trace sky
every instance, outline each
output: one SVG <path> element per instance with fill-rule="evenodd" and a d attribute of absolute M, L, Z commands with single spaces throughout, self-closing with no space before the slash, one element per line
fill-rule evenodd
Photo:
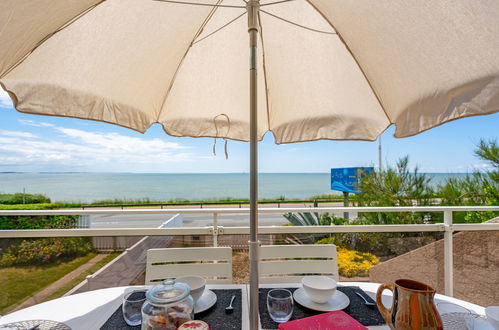
<path fill-rule="evenodd" d="M 216 155 L 213 154 L 214 138 L 181 138 L 168 136 L 159 124 L 155 124 L 144 134 L 115 125 L 78 119 L 22 114 L 13 109 L 7 94 L 0 89 L 0 172 L 120 172 L 145 173 L 249 173 L 249 143 L 228 141 L 229 160 L 224 157 L 224 140 L 218 139 L 216 145 Z M 393 137 L 394 127 L 390 127 L 381 137 L 383 166 L 393 166 L 400 157 L 409 156 L 411 167 L 417 166 L 421 172 L 469 172 L 488 169 L 489 165 L 473 155 L 480 139 L 497 140 L 499 133 L 499 113 L 490 115 L 460 119 L 440 126 L 412 137 L 399 139 Z M 265 173 L 328 173 L 332 167 L 378 166 L 378 142 L 344 141 L 320 141 L 280 145 L 275 144 L 270 131 L 259 145 L 259 171 Z"/>

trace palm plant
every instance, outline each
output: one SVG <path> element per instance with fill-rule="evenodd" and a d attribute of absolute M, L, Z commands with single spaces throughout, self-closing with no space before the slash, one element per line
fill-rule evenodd
<path fill-rule="evenodd" d="M 321 225 L 321 217 L 319 213 L 315 212 L 311 213 L 307 212 L 308 213 L 286 213 L 282 215 L 292 224 L 290 225 L 299 226 L 317 226 Z"/>
<path fill-rule="evenodd" d="M 302 213 L 286 213 L 282 215 L 289 221 L 291 225 L 298 226 L 321 226 L 340 225 L 345 224 L 349 221 L 346 219 L 330 215 L 326 213 L 321 214 L 317 212 L 306 212 Z"/>

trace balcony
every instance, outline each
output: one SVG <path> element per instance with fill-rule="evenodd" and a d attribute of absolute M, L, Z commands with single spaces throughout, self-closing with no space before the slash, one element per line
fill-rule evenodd
<path fill-rule="evenodd" d="M 370 277 L 355 278 L 362 281 L 385 282 L 404 276 L 425 282 L 435 287 L 439 293 L 465 300 L 481 305 L 490 305 L 499 300 L 499 291 L 492 289 L 498 287 L 499 269 L 499 223 L 491 222 L 476 224 L 455 224 L 452 219 L 457 212 L 499 211 L 499 206 L 437 207 L 288 207 L 278 208 L 264 207 L 259 209 L 259 214 L 263 218 L 269 215 L 276 217 L 289 212 L 314 212 L 340 214 L 347 213 L 413 212 L 443 215 L 443 223 L 382 225 L 286 226 L 282 225 L 260 226 L 259 233 L 263 244 L 298 243 L 305 240 L 344 234 L 359 233 L 367 237 L 381 233 L 411 233 L 424 236 L 431 235 L 431 242 L 426 241 L 414 249 L 404 237 L 393 243 L 403 247 L 401 254 L 394 258 L 382 258 L 382 263 L 371 268 Z M 95 247 L 103 249 L 125 249 L 120 256 L 66 293 L 71 294 L 96 289 L 140 283 L 145 263 L 145 250 L 152 247 L 179 246 L 232 246 L 235 251 L 245 251 L 249 226 L 226 226 L 232 217 L 242 218 L 249 213 L 248 208 L 233 208 L 208 208 L 198 209 L 188 208 L 126 209 L 40 210 L 0 211 L 0 216 L 36 216 L 59 215 L 96 216 L 139 216 L 164 215 L 167 220 L 160 228 L 96 228 L 17 230 L 0 230 L 0 239 L 55 237 L 91 237 Z M 182 222 L 182 217 L 195 216 L 204 220 L 206 226 L 186 227 Z M 114 237 L 105 243 L 105 237 Z M 286 219 L 282 217 L 282 224 L 287 223 Z"/>

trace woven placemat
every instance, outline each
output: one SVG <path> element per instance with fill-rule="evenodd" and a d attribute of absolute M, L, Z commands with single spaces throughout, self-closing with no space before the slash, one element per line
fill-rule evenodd
<path fill-rule="evenodd" d="M 26 320 L 24 321 L 20 321 L 1 325 L 0 327 L 18 327 L 19 329 L 23 329 L 31 327 L 38 325 L 37 330 L 71 330 L 71 328 L 65 324 L 60 322 L 49 320 Z"/>
<path fill-rule="evenodd" d="M 217 295 L 217 301 L 213 307 L 203 312 L 195 314 L 195 319 L 204 321 L 209 324 L 211 330 L 240 330 L 242 327 L 242 294 L 241 289 L 231 289 L 225 290 L 211 289 Z M 124 321 L 122 313 L 122 307 L 121 304 L 106 322 L 100 329 L 103 330 L 119 330 L 140 329 L 140 326 L 131 327 Z M 225 307 L 229 305 L 230 299 L 234 294 L 236 297 L 233 303 L 234 311 L 228 315 L 225 311 Z"/>
<path fill-rule="evenodd" d="M 361 298 L 356 295 L 355 292 L 360 292 L 369 301 L 373 301 L 363 290 L 358 287 L 342 286 L 344 287 L 338 287 L 337 289 L 347 295 L 350 300 L 349 306 L 343 310 L 345 312 L 365 326 L 380 325 L 385 324 L 385 323 L 376 306 L 368 307 L 365 305 Z M 267 289 L 260 289 L 259 309 L 262 328 L 267 329 L 277 329 L 278 323 L 274 322 L 270 317 L 267 310 L 267 295 L 271 288 Z M 290 320 L 294 320 L 324 313 L 309 309 L 295 302 L 292 316 Z M 297 288 L 285 288 L 293 293 Z"/>

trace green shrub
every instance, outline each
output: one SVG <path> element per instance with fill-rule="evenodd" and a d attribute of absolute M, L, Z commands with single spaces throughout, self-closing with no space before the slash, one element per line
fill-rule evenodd
<path fill-rule="evenodd" d="M 45 203 L 42 203 L 38 204 L 27 204 L 9 205 L 5 204 L 5 205 L 0 204 L 0 210 L 43 210 L 58 209 L 60 205 L 59 204 Z"/>
<path fill-rule="evenodd" d="M 0 248 L 0 267 L 8 267 L 18 265 L 35 265 L 53 263 L 61 259 L 71 258 L 85 255 L 92 251 L 92 246 L 87 238 L 42 238 L 44 239 L 24 240 L 17 244 L 11 244 L 8 248 L 4 249 Z"/>
<path fill-rule="evenodd" d="M 43 238 L 41 239 L 8 239 L 0 240 L 0 267 L 5 267 L 19 265 L 35 265 L 53 263 L 61 259 L 73 258 L 87 254 L 93 249 L 88 238 Z M 71 215 L 63 215 L 39 216 L 29 215 L 27 216 L 0 216 L 0 230 L 48 229 L 68 229 L 75 228 L 79 216 Z M 59 204 L 42 203 L 38 204 L 0 205 L 0 209 L 5 210 L 36 210 L 55 209 L 59 207 Z"/>
<path fill-rule="evenodd" d="M 68 229 L 75 228 L 76 224 L 77 224 L 78 216 L 72 215 L 57 215 L 53 216 L 0 216 L 0 230 L 17 229 Z"/>
<path fill-rule="evenodd" d="M 50 199 L 43 195 L 39 194 L 28 194 L 16 193 L 14 194 L 0 194 L 0 204 L 7 204 L 11 205 L 16 204 L 29 204 L 50 203 Z"/>

